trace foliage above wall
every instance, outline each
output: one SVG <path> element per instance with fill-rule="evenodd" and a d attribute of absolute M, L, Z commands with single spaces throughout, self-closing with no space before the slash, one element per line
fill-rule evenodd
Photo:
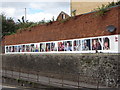
<path fill-rule="evenodd" d="M 120 5 L 120 0 L 117 2 L 113 2 L 109 3 L 106 5 L 102 5 L 102 6 L 97 8 L 97 9 L 94 10 L 97 11 L 96 15 L 99 16 L 104 16 L 106 13 L 107 12 L 109 11 L 109 7 L 110 9 L 111 7 Z"/>
<path fill-rule="evenodd" d="M 15 34 L 19 29 L 19 31 L 24 30 L 28 30 L 26 29 L 31 28 L 38 25 L 43 25 L 43 24 L 47 25 L 52 23 L 54 20 L 47 20 L 49 21 L 42 20 L 38 22 L 29 22 L 27 19 L 26 21 L 23 15 L 21 19 L 18 19 L 18 22 L 16 22 L 12 19 L 14 18 L 9 17 L 11 18 L 7 18 L 7 16 L 3 14 L 1 14 L 0 17 L 0 21 L 2 21 L 2 37 L 8 35 Z"/>
<path fill-rule="evenodd" d="M 3 14 L 1 15 L 0 16 L 0 21 L 2 21 L 2 36 L 13 34 L 15 33 L 17 28 L 13 19 L 14 18 L 5 18 L 7 17 Z"/>

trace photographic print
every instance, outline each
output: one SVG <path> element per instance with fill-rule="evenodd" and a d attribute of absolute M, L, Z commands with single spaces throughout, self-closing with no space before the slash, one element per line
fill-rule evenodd
<path fill-rule="evenodd" d="M 30 52 L 30 45 L 26 45 L 26 52 Z"/>
<path fill-rule="evenodd" d="M 97 39 L 92 39 L 92 50 L 102 50 L 102 39 L 100 38 L 95 38 Z"/>
<path fill-rule="evenodd" d="M 103 49 L 106 50 L 110 50 L 110 41 L 108 37 L 104 37 L 106 38 L 103 38 Z"/>
<path fill-rule="evenodd" d="M 9 52 L 9 49 L 7 45 L 6 49 L 6 53 Z"/>
<path fill-rule="evenodd" d="M 13 45 L 11 49 L 13 53 L 15 50 L 14 46 Z"/>
<path fill-rule="evenodd" d="M 91 50 L 90 41 L 90 39 L 84 39 L 86 40 L 82 40 L 82 49 L 83 51 L 87 51 Z"/>
<path fill-rule="evenodd" d="M 74 51 L 81 51 L 81 40 L 74 40 L 73 47 L 74 47 Z"/>
<path fill-rule="evenodd" d="M 31 44 L 30 47 L 30 52 L 34 52 L 35 51 L 34 44 Z"/>
<path fill-rule="evenodd" d="M 9 46 L 9 52 L 13 51 L 12 50 L 11 46 Z"/>
<path fill-rule="evenodd" d="M 35 46 L 35 52 L 39 52 L 40 50 L 39 51 L 40 47 L 39 49 L 39 44 L 34 44 Z"/>
<path fill-rule="evenodd" d="M 62 42 L 58 42 L 58 51 L 64 51 L 64 43 Z"/>
<path fill-rule="evenodd" d="M 40 52 L 45 52 L 46 50 L 46 48 L 45 43 L 40 43 Z"/>
<path fill-rule="evenodd" d="M 52 42 L 51 45 L 51 51 L 57 51 L 58 46 L 57 43 L 58 42 Z"/>
<path fill-rule="evenodd" d="M 22 45 L 22 52 L 25 52 L 25 45 Z"/>
<path fill-rule="evenodd" d="M 18 45 L 18 52 L 21 52 L 22 50 L 21 44 L 19 47 Z"/>
<path fill-rule="evenodd" d="M 46 43 L 46 52 L 52 51 L 51 50 L 51 44 L 50 43 Z"/>
<path fill-rule="evenodd" d="M 14 46 L 14 52 L 18 52 L 18 46 Z"/>
<path fill-rule="evenodd" d="M 67 51 L 72 51 L 72 41 L 64 41 L 64 50 Z"/>

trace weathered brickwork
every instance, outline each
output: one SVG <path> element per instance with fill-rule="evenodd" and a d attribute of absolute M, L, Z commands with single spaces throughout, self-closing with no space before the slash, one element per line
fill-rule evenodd
<path fill-rule="evenodd" d="M 17 34 L 6 36 L 4 37 L 3 44 L 10 45 L 18 44 L 31 43 L 39 42 L 50 41 L 54 41 L 70 39 L 79 38 L 91 37 L 100 36 L 109 35 L 120 34 L 120 25 L 119 21 L 120 21 L 118 16 L 120 16 L 120 5 L 119 7 L 115 7 L 110 9 L 103 17 L 99 16 L 95 16 L 95 13 L 92 13 L 83 15 L 79 15 L 63 22 L 64 21 L 56 21 L 52 23 L 44 25 L 40 25 L 30 28 L 25 29 L 17 32 Z M 106 30 L 106 27 L 109 25 L 113 25 L 118 29 L 113 33 L 111 33 Z"/>

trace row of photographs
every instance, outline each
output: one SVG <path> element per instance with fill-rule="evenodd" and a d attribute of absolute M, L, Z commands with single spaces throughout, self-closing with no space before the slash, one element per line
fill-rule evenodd
<path fill-rule="evenodd" d="M 87 39 L 81 40 L 81 39 L 64 41 L 47 42 L 42 43 L 26 44 L 22 45 L 6 46 L 5 51 L 7 52 L 5 53 L 12 52 L 44 52 L 59 51 L 82 51 L 97 50 L 110 50 L 110 41 L 109 37 L 105 37 L 103 38 Z"/>
<path fill-rule="evenodd" d="M 18 45 L 10 46 L 6 46 L 6 53 L 11 52 L 43 52 L 58 51 L 82 51 L 97 50 L 110 50 L 110 41 L 109 37 L 104 37 L 106 38 L 101 38 L 89 39 L 80 40 L 82 39 L 75 40 L 61 41 L 56 42 L 52 42 L 36 43 L 32 44 Z"/>

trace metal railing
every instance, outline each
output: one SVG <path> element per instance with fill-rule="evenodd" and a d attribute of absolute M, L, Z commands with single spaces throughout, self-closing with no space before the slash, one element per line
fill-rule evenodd
<path fill-rule="evenodd" d="M 8 77 L 16 79 L 21 79 L 27 81 L 29 81 L 42 84 L 45 85 L 53 86 L 63 88 L 95 88 L 97 89 L 101 87 L 101 86 L 98 86 L 100 85 L 98 81 L 98 78 L 94 77 L 91 77 L 93 78 L 87 76 L 81 75 L 78 73 L 77 75 L 73 74 L 63 74 L 65 73 L 61 74 L 57 74 L 57 73 L 53 75 L 52 73 L 49 73 L 49 75 L 43 76 L 40 75 L 39 72 L 35 74 L 27 73 L 12 71 L 7 70 L 3 70 L 2 72 L 2 76 Z M 103 88 L 107 88 L 104 86 L 102 86 Z"/>

